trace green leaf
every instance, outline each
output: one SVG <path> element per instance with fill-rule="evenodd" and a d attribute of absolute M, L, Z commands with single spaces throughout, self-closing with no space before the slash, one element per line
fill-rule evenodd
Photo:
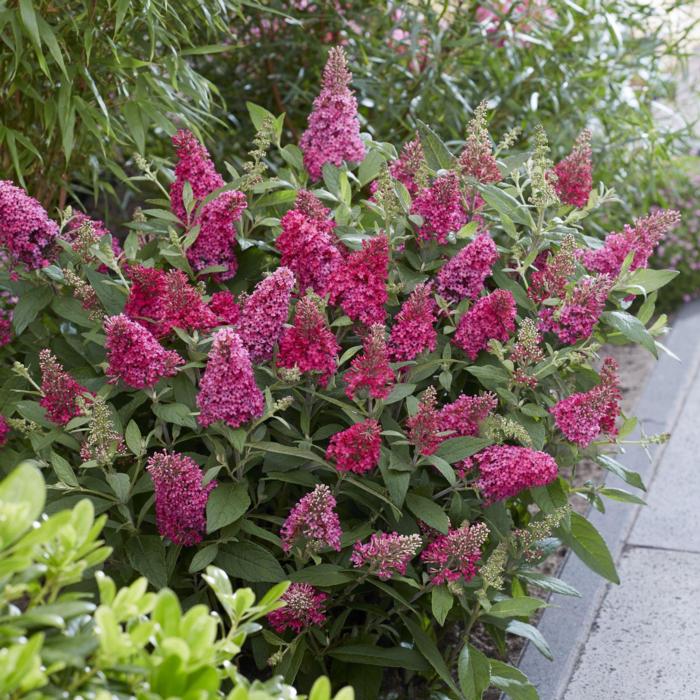
<path fill-rule="evenodd" d="M 344 585 L 354 580 L 355 576 L 348 572 L 342 567 L 332 564 L 321 564 L 314 566 L 310 566 L 300 570 L 290 573 L 289 578 L 291 581 L 308 583 L 314 586 L 324 587 L 329 586 Z"/>
<path fill-rule="evenodd" d="M 503 662 L 493 659 L 489 659 L 491 676 L 491 684 L 504 692 L 513 700 L 540 700 L 537 691 L 524 674 L 518 669 Z"/>
<path fill-rule="evenodd" d="M 68 461 L 60 455 L 52 451 L 51 456 L 51 463 L 58 478 L 64 483 L 72 487 L 78 487 L 79 483 L 72 467 Z"/>
<path fill-rule="evenodd" d="M 257 544 L 246 542 L 239 542 L 226 545 L 225 549 L 221 548 L 215 560 L 218 565 L 232 577 L 251 582 L 267 582 L 276 583 L 286 578 L 285 574 L 277 560 L 268 550 Z"/>
<path fill-rule="evenodd" d="M 497 602 L 485 613 L 490 616 L 504 619 L 521 616 L 528 617 L 537 610 L 547 605 L 545 601 L 532 597 L 522 596 Z"/>
<path fill-rule="evenodd" d="M 115 494 L 121 503 L 128 503 L 128 499 L 131 488 L 131 484 L 128 474 L 122 473 L 108 473 L 105 477 L 112 490 Z"/>
<path fill-rule="evenodd" d="M 416 386 L 415 384 L 396 384 L 392 389 L 388 397 L 383 401 L 386 406 L 402 400 L 414 393 Z"/>
<path fill-rule="evenodd" d="M 645 501 L 637 496 L 622 489 L 604 487 L 600 490 L 599 494 L 616 501 L 631 503 L 642 505 L 646 505 Z"/>
<path fill-rule="evenodd" d="M 447 147 L 435 132 L 426 124 L 418 120 L 418 131 L 427 164 L 432 169 L 436 171 L 442 169 L 448 170 L 453 166 L 454 158 Z"/>
<path fill-rule="evenodd" d="M 446 664 L 442 654 L 435 643 L 418 624 L 411 619 L 407 618 L 403 622 L 409 630 L 420 652 L 429 662 L 433 668 L 450 689 L 459 695 L 459 691 Z"/>
<path fill-rule="evenodd" d="M 103 275 L 88 267 L 86 274 L 100 301 L 103 305 L 108 315 L 116 315 L 122 312 L 126 298 L 126 290 L 115 285 L 107 276 Z"/>
<path fill-rule="evenodd" d="M 164 546 L 161 538 L 155 535 L 139 535 L 128 540 L 126 544 L 126 552 L 132 567 L 141 574 L 145 576 L 156 589 L 164 588 L 167 584 L 168 577 Z"/>
<path fill-rule="evenodd" d="M 406 669 L 411 671 L 424 672 L 430 668 L 419 653 L 413 650 L 402 647 L 385 648 L 374 645 L 360 644 L 352 644 L 334 648 L 327 655 L 346 663 Z"/>
<path fill-rule="evenodd" d="M 152 406 L 153 413 L 162 420 L 170 423 L 195 429 L 197 428 L 197 423 L 189 408 L 186 405 L 178 403 L 166 404 L 154 403 Z"/>
<path fill-rule="evenodd" d="M 595 460 L 607 470 L 615 474 L 629 484 L 646 492 L 646 488 L 640 475 L 636 472 L 627 469 L 619 462 L 613 458 L 607 455 L 599 455 Z"/>
<path fill-rule="evenodd" d="M 449 438 L 441 443 L 435 454 L 442 459 L 451 464 L 465 459 L 477 453 L 493 443 L 488 438 L 468 437 Z"/>
<path fill-rule="evenodd" d="M 382 166 L 386 161 L 380 152 L 376 150 L 370 150 L 359 166 L 358 174 L 358 178 L 361 186 L 363 187 L 377 177 L 380 171 Z"/>
<path fill-rule="evenodd" d="M 41 310 L 50 304 L 54 297 L 53 288 L 43 285 L 31 288 L 28 292 L 22 294 L 13 311 L 13 324 L 17 335 L 19 335 L 26 329 L 28 325 L 34 321 Z"/>
<path fill-rule="evenodd" d="M 432 588 L 431 601 L 431 605 L 432 613 L 439 625 L 443 626 L 448 614 L 453 606 L 454 600 L 452 593 L 448 590 L 447 586 L 436 586 Z"/>
<path fill-rule="evenodd" d="M 206 506 L 207 520 L 207 532 L 212 533 L 234 522 L 244 515 L 251 503 L 246 483 L 233 484 L 227 483 L 218 485 L 211 493 Z"/>
<path fill-rule="evenodd" d="M 511 620 L 506 628 L 506 632 L 512 634 L 525 638 L 532 642 L 535 647 L 549 660 L 553 660 L 553 656 L 550 647 L 539 630 L 534 626 L 519 620 Z"/>
<path fill-rule="evenodd" d="M 509 194 L 495 185 L 480 185 L 478 189 L 486 203 L 494 209 L 500 214 L 513 222 L 528 226 L 533 227 L 533 222 L 528 209 Z"/>
<path fill-rule="evenodd" d="M 518 572 L 518 578 L 541 589 L 554 592 L 559 594 L 577 597 L 581 597 L 581 594 L 573 587 L 558 578 L 550 576 L 534 571 Z"/>
<path fill-rule="evenodd" d="M 609 311 L 601 313 L 601 320 L 614 329 L 621 333 L 624 337 L 633 342 L 640 344 L 657 358 L 657 349 L 653 338 L 644 326 L 639 319 L 624 311 Z"/>
<path fill-rule="evenodd" d="M 450 522 L 448 517 L 441 506 L 429 499 L 415 494 L 409 493 L 406 497 L 406 503 L 410 511 L 419 519 L 425 522 L 426 524 L 444 534 L 448 532 Z"/>
<path fill-rule="evenodd" d="M 189 573 L 195 573 L 205 568 L 214 561 L 218 553 L 218 544 L 212 543 L 197 551 L 192 560 L 188 569 Z"/>
<path fill-rule="evenodd" d="M 658 270 L 646 268 L 642 268 L 636 270 L 624 279 L 618 282 L 614 289 L 629 294 L 648 294 L 657 290 L 671 282 L 680 273 L 675 270 Z"/>
<path fill-rule="evenodd" d="M 458 678 L 461 690 L 465 697 L 465 700 L 481 700 L 484 692 L 490 685 L 491 674 L 489 660 L 483 653 L 471 645 L 465 644 L 460 653 L 458 661 Z"/>
<path fill-rule="evenodd" d="M 12 512 L 12 517 L 3 517 L 0 521 L 0 550 L 12 543 L 37 520 L 41 514 L 45 504 L 46 490 L 43 476 L 34 462 L 26 461 L 21 463 L 6 477 L 0 483 L 0 507 L 7 505 L 15 506 Z"/>
<path fill-rule="evenodd" d="M 619 578 L 617 574 L 614 562 L 605 541 L 595 528 L 587 519 L 572 510 L 570 532 L 566 532 L 563 528 L 561 539 L 572 548 L 576 554 L 589 568 L 613 583 L 619 583 Z"/>
<path fill-rule="evenodd" d="M 125 442 L 130 451 L 136 456 L 140 456 L 144 451 L 140 429 L 134 420 L 131 420 L 127 426 L 125 433 Z"/>

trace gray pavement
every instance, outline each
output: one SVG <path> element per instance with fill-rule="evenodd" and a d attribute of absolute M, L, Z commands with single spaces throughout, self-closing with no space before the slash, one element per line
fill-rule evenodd
<path fill-rule="evenodd" d="M 667 344 L 682 362 L 665 357 L 655 367 L 634 413 L 639 416 L 647 434 L 668 431 L 672 433 L 669 443 L 652 450 L 653 462 L 649 462 L 642 449 L 633 445 L 619 461 L 641 473 L 647 485 L 646 507 L 613 503 L 603 515 L 593 511 L 589 518 L 606 539 L 617 565 L 621 585 L 607 584 L 590 572 L 573 556 L 569 556 L 560 577 L 581 591 L 581 599 L 554 596 L 539 625 L 555 656 L 554 662 L 547 661 L 529 644 L 519 665 L 537 688 L 542 700 L 700 700 L 700 301 L 687 305 L 676 320 Z M 609 485 L 620 486 L 616 477 L 608 477 Z"/>

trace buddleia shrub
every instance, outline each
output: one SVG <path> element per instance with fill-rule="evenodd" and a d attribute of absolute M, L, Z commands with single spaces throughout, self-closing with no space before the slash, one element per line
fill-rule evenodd
<path fill-rule="evenodd" d="M 515 695 L 535 692 L 523 674 L 503 660 L 509 634 L 530 638 L 547 657 L 550 649 L 529 621 L 547 591 L 576 595 L 576 590 L 538 568 L 562 541 L 601 576 L 617 583 L 614 562 L 599 532 L 568 504 L 583 497 L 603 511 L 607 498 L 638 503 L 642 481 L 613 457 L 635 428 L 635 420 L 621 413 L 616 361 L 599 355 L 605 343 L 637 343 L 656 356 L 666 321 L 653 315 L 658 290 L 676 274 L 646 266 L 656 243 L 679 221 L 676 211 L 648 212 L 601 240 L 587 228 L 588 216 L 615 201 L 614 193 L 592 178 L 591 150 L 584 132 L 558 164 L 551 161 L 546 132 L 537 127 L 533 149 L 521 148 L 514 133 L 496 146 L 487 132 L 485 104 L 468 123 L 465 146 L 454 154 L 428 125 L 414 141 L 394 146 L 361 133 L 344 52 L 333 49 L 300 145 L 281 142 L 282 120 L 260 107 L 250 107 L 258 132 L 243 168 L 218 173 L 203 144 L 185 131 L 174 137 L 175 170 L 162 172 L 144 160 L 136 185 L 159 191 L 119 233 L 127 233 L 121 246 L 102 224 L 64 209 L 54 221 L 26 192 L 6 181 L 0 188 L 0 235 L 7 259 L 2 283 L 14 300 L 2 371 L 3 465 L 36 454 L 48 481 L 50 513 L 87 499 L 106 519 L 104 537 L 113 551 L 104 567 L 120 583 L 144 575 L 155 588 L 171 587 L 188 605 L 208 600 L 199 572 L 212 564 L 261 595 L 284 579 L 292 582 L 242 663 L 271 668 L 304 689 L 321 673 L 354 686 L 359 698 L 380 698 L 399 687 L 410 696 L 480 697 L 490 685 Z M 606 485 L 575 480 L 580 460 L 591 459 L 618 480 Z M 472 643 L 476 627 L 493 640 L 490 658 Z M 286 164 L 273 176 L 265 168 L 273 156 Z"/>
<path fill-rule="evenodd" d="M 84 498 L 72 508 L 39 520 L 47 496 L 42 474 L 32 462 L 24 462 L 0 483 L 0 511 L 3 523 L 0 538 L 0 612 L 4 623 L 0 637 L 0 691 L 8 698 L 45 698 L 58 696 L 108 698 L 123 694 L 156 700 L 172 697 L 191 699 L 268 700 L 301 697 L 279 678 L 250 682 L 231 663 L 248 635 L 261 629 L 256 621 L 285 605 L 279 601 L 288 584 L 280 583 L 256 604 L 254 593 L 248 588 L 234 591 L 226 573 L 211 565 L 201 577 L 214 593 L 224 614 L 223 620 L 201 604 L 184 611 L 171 589 L 147 592 L 148 580 L 140 578 L 118 591 L 113 580 L 98 571 L 95 575 L 98 597 L 75 588 L 108 556 L 110 551 L 99 538 L 107 516 L 96 517 L 92 503 Z M 308 700 L 330 700 L 330 684 L 323 677 L 315 683 Z M 344 689 L 334 700 L 353 700 L 352 690 Z"/>

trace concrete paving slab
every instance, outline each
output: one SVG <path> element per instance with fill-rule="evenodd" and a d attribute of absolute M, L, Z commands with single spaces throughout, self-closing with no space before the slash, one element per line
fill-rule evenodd
<path fill-rule="evenodd" d="M 672 436 L 656 472 L 647 497 L 647 507 L 641 509 L 628 541 L 631 545 L 642 545 L 663 548 L 675 548 L 700 552 L 700 511 L 697 506 L 700 495 L 700 431 L 697 426 L 700 415 L 700 381 L 695 381 L 688 395 L 682 414 L 673 430 Z"/>
<path fill-rule="evenodd" d="M 697 623 L 700 612 L 700 554 L 633 547 L 625 552 L 619 565 L 621 586 L 611 586 L 596 619 L 582 655 L 564 696 L 564 700 L 610 700 L 614 698 L 641 700 L 690 700 L 700 697 L 700 627 Z"/>

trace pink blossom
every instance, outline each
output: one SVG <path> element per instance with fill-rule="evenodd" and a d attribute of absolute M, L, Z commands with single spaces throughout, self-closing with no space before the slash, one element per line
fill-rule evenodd
<path fill-rule="evenodd" d="M 604 362 L 600 374 L 600 383 L 589 391 L 573 394 L 557 403 L 550 411 L 555 418 L 556 425 L 569 441 L 585 448 L 603 433 L 613 436 L 617 434 L 615 423 L 620 413 L 619 403 L 621 398 L 617 373 L 617 364 L 613 358 L 607 357 Z"/>
<path fill-rule="evenodd" d="M 382 400 L 388 396 L 395 382 L 395 375 L 389 364 L 384 326 L 378 324 L 371 327 L 363 340 L 363 352 L 355 357 L 351 363 L 351 368 L 345 373 L 346 395 L 350 398 L 356 398 L 360 389 L 365 389 L 370 397 Z"/>
<path fill-rule="evenodd" d="M 381 580 L 389 580 L 395 573 L 405 575 L 408 563 L 417 553 L 421 545 L 421 538 L 418 534 L 406 535 L 401 535 L 396 532 L 389 533 L 377 532 L 371 535 L 368 543 L 363 544 L 359 541 L 355 543 L 350 561 L 356 569 L 368 564 L 370 572 L 374 574 Z"/>
<path fill-rule="evenodd" d="M 459 158 L 459 165 L 463 174 L 474 179 L 483 184 L 492 184 L 502 181 L 502 175 L 492 151 L 491 140 L 486 125 L 486 103 L 484 102 L 477 107 L 473 119 L 471 119 L 467 128 L 467 136 L 464 148 Z"/>
<path fill-rule="evenodd" d="M 381 235 L 368 240 L 363 241 L 361 249 L 350 253 L 330 278 L 328 288 L 331 304 L 340 306 L 351 319 L 368 325 L 383 323 L 386 315 L 385 305 L 388 298 L 386 286 L 387 282 L 389 262 L 389 246 L 387 236 Z"/>
<path fill-rule="evenodd" d="M 433 454 L 445 437 L 440 435 L 441 427 L 440 415 L 437 409 L 437 395 L 434 387 L 429 386 L 422 395 L 418 405 L 418 409 L 415 415 L 409 417 L 406 421 L 408 442 L 416 447 L 418 453 L 425 455 Z"/>
<path fill-rule="evenodd" d="M 328 486 L 324 484 L 318 484 L 313 491 L 302 497 L 292 509 L 281 529 L 282 547 L 287 555 L 296 545 L 305 554 L 317 552 L 327 547 L 340 552 L 342 532 L 338 516 L 335 511 L 336 501 Z"/>
<path fill-rule="evenodd" d="M 224 327 L 215 333 L 212 346 L 204 373 L 199 382 L 199 390 L 196 401 L 200 411 L 198 421 L 204 428 L 219 420 L 234 428 L 261 416 L 264 410 L 264 398 L 255 381 L 250 357 L 240 338 L 232 328 Z"/>
<path fill-rule="evenodd" d="M 555 460 L 548 454 L 528 448 L 510 445 L 492 445 L 465 461 L 467 467 L 478 467 L 480 475 L 475 485 L 481 490 L 486 505 L 515 496 L 525 489 L 546 485 L 557 478 L 558 469 Z"/>
<path fill-rule="evenodd" d="M 418 192 L 419 186 L 416 179 L 420 171 L 425 165 L 425 159 L 423 150 L 420 139 L 416 138 L 404 145 L 398 158 L 390 164 L 389 169 L 391 176 L 403 184 L 407 189 L 410 195 L 414 195 Z"/>
<path fill-rule="evenodd" d="M 330 50 L 328 60 L 324 69 L 321 92 L 314 101 L 313 108 L 308 120 L 308 127 L 302 136 L 299 144 L 304 156 L 304 164 L 312 179 L 317 180 L 321 178 L 323 165 L 327 162 L 339 168 L 344 161 L 355 163 L 361 162 L 365 156 L 365 148 L 360 136 L 360 126 L 357 114 L 357 102 L 349 85 L 352 77 L 347 67 L 347 61 L 344 50 L 338 46 Z"/>
<path fill-rule="evenodd" d="M 59 227 L 48 215 L 40 203 L 10 181 L 0 179 L 0 248 L 4 248 L 9 256 L 11 264 L 21 263 L 31 270 L 48 266 L 54 242 L 59 232 Z"/>
<path fill-rule="evenodd" d="M 251 361 L 255 363 L 262 363 L 272 358 L 274 347 L 281 335 L 288 316 L 291 293 L 295 283 L 294 273 L 287 267 L 278 267 L 274 272 L 257 284 L 252 294 L 244 300 L 238 325 L 238 333 L 243 344 L 249 353 Z"/>
<path fill-rule="evenodd" d="M 188 215 L 183 198 L 184 183 L 189 182 L 192 191 L 195 207 L 210 194 L 214 191 L 224 186 L 225 181 L 217 171 L 206 148 L 202 145 L 190 131 L 180 130 L 172 137 L 172 142 L 175 147 L 178 159 L 175 168 L 175 179 L 171 185 L 170 192 L 171 206 L 173 211 L 183 223 L 188 223 Z"/>
<path fill-rule="evenodd" d="M 334 232 L 335 222 L 328 218 L 330 213 L 313 194 L 301 190 L 297 196 L 296 207 L 285 214 L 280 221 L 282 230 L 275 242 L 276 246 L 281 253 L 281 265 L 289 267 L 295 275 L 299 289 L 303 292 L 310 288 L 321 296 L 325 294 L 332 274 L 342 263 L 342 257 Z"/>
<path fill-rule="evenodd" d="M 537 304 L 549 298 L 557 298 L 561 299 L 565 296 L 567 286 L 576 269 L 577 252 L 575 239 L 571 236 L 566 236 L 556 252 L 546 251 L 537 256 L 535 263 L 536 270 L 532 273 L 527 295 Z"/>
<path fill-rule="evenodd" d="M 321 626 L 326 622 L 325 602 L 328 597 L 325 593 L 319 591 L 307 583 L 292 583 L 280 599 L 287 605 L 270 612 L 267 617 L 275 632 L 282 633 L 289 629 L 298 634 L 308 627 L 315 626 Z"/>
<path fill-rule="evenodd" d="M 630 253 L 635 253 L 629 270 L 645 268 L 654 249 L 668 231 L 680 223 L 680 213 L 674 210 L 657 210 L 645 217 L 636 219 L 633 226 L 625 225 L 622 233 L 611 233 L 606 236 L 603 247 L 596 250 L 586 251 L 583 256 L 584 263 L 588 269 L 615 276 L 619 274 L 624 261 Z"/>
<path fill-rule="evenodd" d="M 570 154 L 557 164 L 554 168 L 555 181 L 554 186 L 556 193 L 562 202 L 580 208 L 587 206 L 593 183 L 592 178 L 592 155 L 590 143 L 591 135 L 590 131 L 586 129 L 578 137 Z"/>
<path fill-rule="evenodd" d="M 13 335 L 12 320 L 13 322 L 13 309 L 19 299 L 6 290 L 0 289 L 0 348 L 8 344 L 12 341 Z"/>
<path fill-rule="evenodd" d="M 460 189 L 459 178 L 456 173 L 450 172 L 436 178 L 430 186 L 423 189 L 414 197 L 410 213 L 420 215 L 423 219 L 423 224 L 418 230 L 418 237 L 426 241 L 435 240 L 440 244 L 447 244 L 449 233 L 456 232 L 467 223 L 468 217 L 462 205 L 462 194 Z"/>
<path fill-rule="evenodd" d="M 219 320 L 204 302 L 198 290 L 190 285 L 184 273 L 179 270 L 163 271 L 158 269 L 136 266 L 127 268 L 126 274 L 131 283 L 129 295 L 123 311 L 126 315 L 146 328 L 157 338 L 167 337 L 176 326 L 188 331 L 197 330 L 208 330 L 219 324 Z"/>
<path fill-rule="evenodd" d="M 368 419 L 333 435 L 326 451 L 326 460 L 335 462 L 339 472 L 353 472 L 357 474 L 364 474 L 376 468 L 379 463 L 381 448 L 381 427 L 375 419 Z"/>
<path fill-rule="evenodd" d="M 442 267 L 437 277 L 437 290 L 439 294 L 449 301 L 458 302 L 465 298 L 476 299 L 483 288 L 485 279 L 491 274 L 493 265 L 498 259 L 498 252 L 495 244 L 487 233 L 480 233 L 475 239 L 462 249 Z"/>
<path fill-rule="evenodd" d="M 396 321 L 391 330 L 389 345 L 392 358 L 398 361 L 405 361 L 412 360 L 425 350 L 434 351 L 436 347 L 437 333 L 434 326 L 437 320 L 436 315 L 436 305 L 430 284 L 424 283 L 417 285 L 409 297 L 403 304 L 396 317 Z"/>
<path fill-rule="evenodd" d="M 444 439 L 456 437 L 478 436 L 480 424 L 498 407 L 498 400 L 496 395 L 490 392 L 477 395 L 468 395 L 462 394 L 453 402 L 444 406 L 439 413 L 440 428 L 445 434 Z"/>
<path fill-rule="evenodd" d="M 53 422 L 60 425 L 65 425 L 73 418 L 82 414 L 78 399 L 86 394 L 90 393 L 67 373 L 50 350 L 45 348 L 39 352 L 39 363 L 42 375 L 41 385 L 42 397 L 39 404 L 46 409 L 46 416 Z"/>
<path fill-rule="evenodd" d="M 509 290 L 499 289 L 486 296 L 481 297 L 467 313 L 463 316 L 458 325 L 453 342 L 464 351 L 471 360 L 475 360 L 479 352 L 487 348 L 490 340 L 495 339 L 503 342 L 507 341 L 515 326 L 516 307 L 513 295 Z"/>
<path fill-rule="evenodd" d="M 72 217 L 66 226 L 63 232 L 63 238 L 73 245 L 74 250 L 80 244 L 76 239 L 76 234 L 84 225 L 89 225 L 95 242 L 107 235 L 111 235 L 111 246 L 115 259 L 119 257 L 123 252 L 118 239 L 113 236 L 103 221 L 92 218 L 81 212 L 76 212 Z M 106 273 L 109 268 L 105 265 L 100 265 L 98 271 Z"/>
<path fill-rule="evenodd" d="M 4 446 L 8 441 L 11 428 L 7 420 L 4 416 L 0 415 L 0 447 Z"/>
<path fill-rule="evenodd" d="M 105 318 L 106 346 L 108 365 L 107 374 L 114 379 L 121 379 L 129 386 L 140 389 L 154 386 L 161 378 L 175 375 L 183 360 L 176 352 L 164 349 L 149 331 L 123 314 Z"/>
<path fill-rule="evenodd" d="M 168 454 L 165 450 L 154 454 L 148 459 L 147 470 L 150 474 L 154 484 L 157 527 L 161 535 L 182 546 L 189 547 L 201 542 L 206 528 L 206 507 L 210 492 L 217 486 L 215 480 L 202 485 L 203 474 L 196 462 L 188 456 L 177 453 Z"/>
<path fill-rule="evenodd" d="M 483 523 L 465 524 L 457 529 L 450 529 L 447 534 L 437 536 L 424 550 L 421 554 L 421 560 L 426 563 L 434 585 L 438 585 L 457 581 L 461 579 L 465 582 L 469 582 L 477 574 L 477 563 L 481 556 L 481 549 L 489 535 L 489 528 Z"/>
<path fill-rule="evenodd" d="M 600 275 L 596 277 L 586 277 L 576 282 L 571 291 L 567 293 L 560 306 L 545 306 L 541 308 L 539 330 L 554 332 L 564 344 L 571 345 L 590 336 L 603 310 L 614 281 L 606 275 Z"/>
<path fill-rule="evenodd" d="M 197 273 L 211 266 L 224 266 L 226 270 L 216 273 L 215 278 L 221 281 L 233 277 L 237 268 L 235 253 L 235 223 L 240 217 L 247 205 L 244 193 L 236 191 L 222 192 L 213 200 L 202 206 L 203 201 L 216 190 L 224 186 L 224 180 L 216 170 L 207 150 L 189 131 L 181 130 L 172 138 L 178 158 L 175 170 L 175 179 L 170 188 L 171 207 L 182 223 L 190 227 L 197 225 L 201 228 L 195 241 L 187 251 L 188 260 Z M 193 209 L 188 215 L 183 198 L 184 185 L 187 181 L 191 186 L 193 198 Z"/>
<path fill-rule="evenodd" d="M 291 368 L 296 367 L 303 373 L 319 373 L 318 381 L 320 385 L 325 387 L 337 370 L 338 355 L 340 348 L 335 336 L 329 327 L 324 313 L 320 306 L 321 300 L 311 295 L 307 295 L 297 303 L 293 327 L 284 330 L 280 340 L 277 361 L 279 367 Z"/>
<path fill-rule="evenodd" d="M 213 293 L 208 305 L 209 310 L 213 313 L 217 320 L 218 324 L 225 325 L 236 325 L 240 317 L 240 309 L 233 294 L 227 290 Z"/>
<path fill-rule="evenodd" d="M 194 223 L 200 227 L 196 240 L 187 250 L 187 258 L 195 272 L 202 274 L 207 268 L 224 266 L 224 270 L 213 273 L 214 279 L 218 281 L 228 280 L 234 276 L 238 267 L 236 255 L 236 230 L 235 225 L 248 205 L 245 195 L 239 191 L 227 191 L 221 193 L 214 199 L 203 206 Z"/>

